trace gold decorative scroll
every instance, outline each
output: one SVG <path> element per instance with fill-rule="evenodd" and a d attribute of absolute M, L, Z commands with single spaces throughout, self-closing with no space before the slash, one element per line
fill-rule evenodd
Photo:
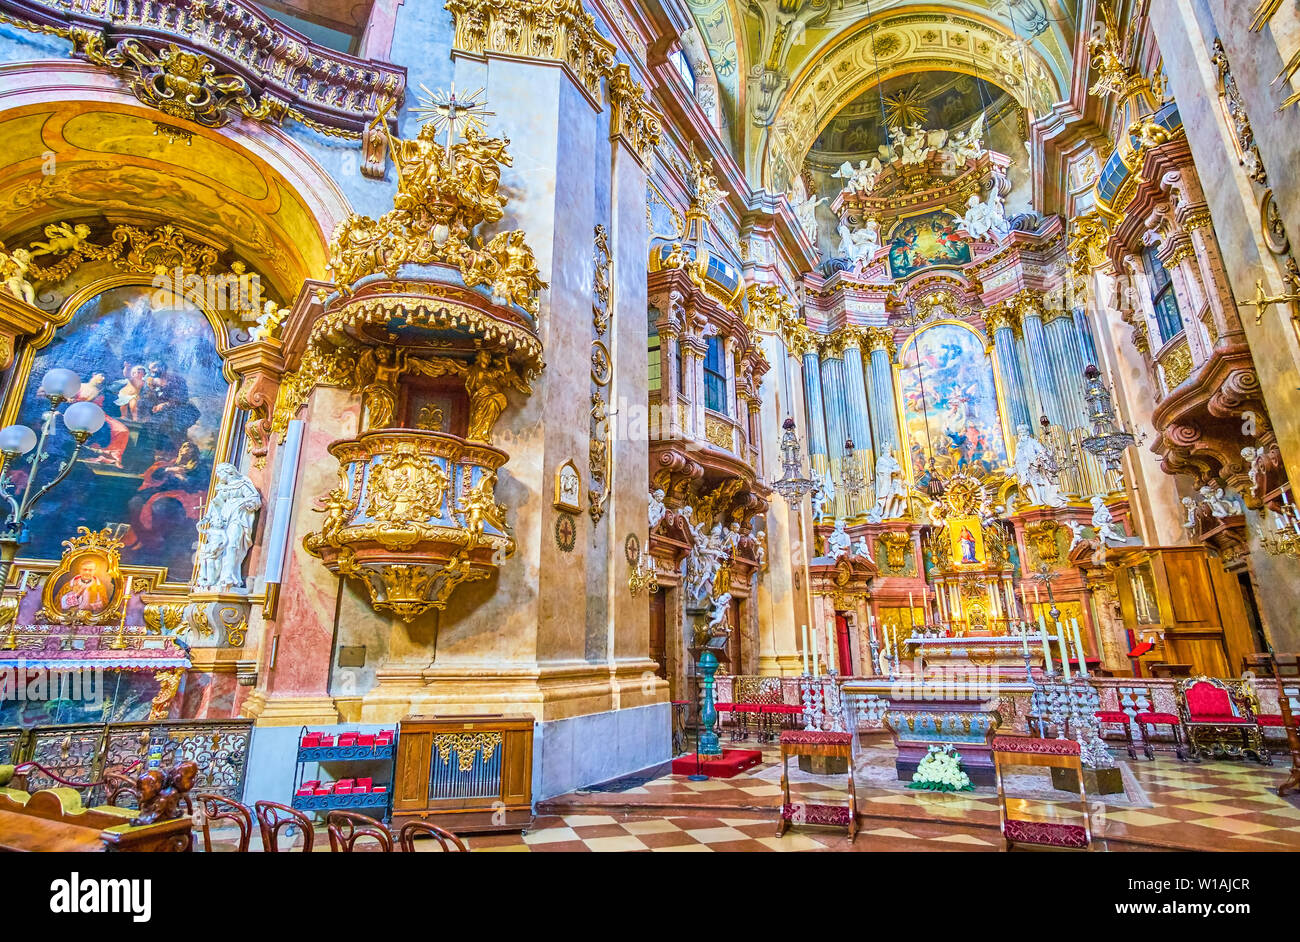
<path fill-rule="evenodd" d="M 661 138 L 662 130 L 661 117 L 645 102 L 645 89 L 642 84 L 631 79 L 630 68 L 627 64 L 618 64 L 608 78 L 608 88 L 611 105 L 610 138 L 622 137 L 644 164 L 648 165 Z"/>
<path fill-rule="evenodd" d="M 502 735 L 500 731 L 475 731 L 471 732 L 443 733 L 435 734 L 432 738 L 433 749 L 441 758 L 444 765 L 449 765 L 452 751 L 456 753 L 458 770 L 465 773 L 471 770 L 476 756 L 481 753 L 484 763 L 490 762 L 496 749 L 502 745 Z"/>

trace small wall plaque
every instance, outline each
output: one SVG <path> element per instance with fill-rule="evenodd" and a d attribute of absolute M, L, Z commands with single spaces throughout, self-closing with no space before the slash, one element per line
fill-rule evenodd
<path fill-rule="evenodd" d="M 556 473 L 554 505 L 557 509 L 571 513 L 578 513 L 581 509 L 581 477 L 574 461 L 570 458 L 562 464 Z"/>

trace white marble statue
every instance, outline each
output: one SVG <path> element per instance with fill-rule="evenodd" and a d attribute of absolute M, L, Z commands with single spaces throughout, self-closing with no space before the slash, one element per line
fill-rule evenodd
<path fill-rule="evenodd" d="M 1072 553 L 1075 548 L 1085 541 L 1084 530 L 1086 529 L 1084 524 L 1076 521 L 1067 521 L 1066 525 L 1069 527 L 1072 533 L 1072 540 L 1066 553 Z"/>
<path fill-rule="evenodd" d="M 1048 472 L 1049 455 L 1043 445 L 1034 438 L 1028 425 L 1020 424 L 1017 429 L 1014 460 L 1014 475 L 1018 482 L 1021 495 L 1028 506 L 1045 505 L 1053 507 L 1063 507 L 1067 502 Z"/>
<path fill-rule="evenodd" d="M 209 590 L 244 589 L 243 563 L 253 540 L 254 517 L 262 505 L 262 499 L 252 481 L 230 463 L 220 463 L 215 469 L 216 486 L 212 497 L 198 526 L 201 536 L 198 553 L 199 573 L 194 588 Z"/>
<path fill-rule="evenodd" d="M 712 602 L 709 614 L 708 627 L 710 634 L 714 634 L 717 630 L 725 625 L 727 626 L 725 630 L 729 632 L 730 628 L 728 621 L 730 604 L 732 597 L 730 593 L 724 593 Z"/>
<path fill-rule="evenodd" d="M 874 559 L 870 552 L 866 535 L 859 537 L 858 541 L 852 551 L 853 555 L 866 559 L 874 563 Z"/>
<path fill-rule="evenodd" d="M 1209 509 L 1211 515 L 1217 519 L 1222 519 L 1243 512 L 1236 498 L 1226 493 L 1223 487 L 1212 488 L 1209 484 L 1198 489 Z"/>
<path fill-rule="evenodd" d="M 709 597 L 714 580 L 723 560 L 727 555 L 721 526 L 715 526 L 707 536 L 703 532 L 703 525 L 693 525 L 689 524 L 694 542 L 687 558 L 686 588 L 691 599 L 698 600 Z"/>
<path fill-rule="evenodd" d="M 668 510 L 664 502 L 665 493 L 664 489 L 656 489 L 651 492 L 648 507 L 648 523 L 651 530 L 655 529 L 662 521 Z"/>
<path fill-rule="evenodd" d="M 837 228 L 840 238 L 839 250 L 841 255 L 853 263 L 854 270 L 858 271 L 872 259 L 881 246 L 878 220 L 869 217 L 861 228 L 851 231 L 845 222 L 841 222 Z"/>
<path fill-rule="evenodd" d="M 827 505 L 833 508 L 835 501 L 835 487 L 828 468 L 822 480 L 817 480 L 811 495 L 812 507 L 812 517 L 815 521 L 825 515 Z"/>
<path fill-rule="evenodd" d="M 960 168 L 969 160 L 978 159 L 985 151 L 983 144 L 984 115 L 982 114 L 968 130 L 951 135 L 944 150 L 946 154 L 950 155 L 955 165 Z"/>
<path fill-rule="evenodd" d="M 902 469 L 895 455 L 894 448 L 890 444 L 877 462 L 875 476 L 875 504 L 868 517 L 869 522 L 876 523 L 901 516 L 907 511 L 907 490 Z"/>
<path fill-rule="evenodd" d="M 873 191 L 883 166 L 879 157 L 873 157 L 870 162 L 864 159 L 859 161 L 859 166 L 855 169 L 850 161 L 845 161 L 837 171 L 831 174 L 832 178 L 842 179 L 842 192 L 853 194 L 868 195 Z"/>
<path fill-rule="evenodd" d="M 1263 455 L 1263 450 L 1252 446 L 1246 446 L 1241 451 L 1241 456 L 1247 465 L 1247 472 L 1250 483 L 1252 496 L 1259 497 L 1259 462 Z"/>
<path fill-rule="evenodd" d="M 826 537 L 826 555 L 834 560 L 851 553 L 852 541 L 845 529 L 845 522 L 839 518 L 835 523 L 833 531 Z"/>
<path fill-rule="evenodd" d="M 946 130 L 928 131 L 916 124 L 910 126 L 910 133 L 904 135 L 899 143 L 901 148 L 901 162 L 905 165 L 921 164 L 934 151 L 945 146 L 949 134 Z"/>
<path fill-rule="evenodd" d="M 967 210 L 961 221 L 966 231 L 973 239 L 991 239 L 999 241 L 1010 235 L 1011 226 L 1004 213 L 1004 206 L 1001 197 L 993 190 L 985 201 L 981 202 L 978 195 L 972 195 L 967 202 Z"/>
<path fill-rule="evenodd" d="M 1092 525 L 1096 533 L 1096 537 L 1103 546 L 1123 546 L 1128 545 L 1129 539 L 1117 526 L 1102 496 L 1098 495 L 1091 498 L 1091 503 L 1093 508 Z"/>
<path fill-rule="evenodd" d="M 724 535 L 724 544 L 727 550 L 734 554 L 740 545 L 741 535 L 739 524 L 733 522 Z"/>
<path fill-rule="evenodd" d="M 1186 513 L 1186 518 L 1184 524 L 1184 528 L 1194 533 L 1196 531 L 1198 523 L 1199 507 L 1197 501 L 1188 495 L 1180 499 Z"/>

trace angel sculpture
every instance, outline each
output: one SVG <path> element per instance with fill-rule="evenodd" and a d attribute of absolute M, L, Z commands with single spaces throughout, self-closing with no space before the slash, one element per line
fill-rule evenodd
<path fill-rule="evenodd" d="M 968 234 L 974 239 L 991 239 L 999 242 L 1010 234 L 1011 228 L 1009 221 L 1005 218 L 1002 198 L 994 191 L 989 194 L 987 201 L 981 202 L 978 195 L 973 195 L 968 199 L 967 210 L 962 221 L 963 226 Z"/>
<path fill-rule="evenodd" d="M 89 225 L 64 223 L 46 225 L 44 232 L 48 241 L 31 243 L 31 257 L 46 255 L 63 255 L 76 250 L 89 238 L 91 231 Z"/>
<path fill-rule="evenodd" d="M 34 304 L 35 298 L 34 288 L 26 276 L 31 264 L 31 253 L 26 249 L 19 248 L 7 253 L 4 250 L 3 243 L 0 243 L 0 279 L 10 294 L 25 301 L 29 304 Z"/>
<path fill-rule="evenodd" d="M 873 217 L 867 219 L 863 227 L 855 231 L 851 231 L 845 222 L 841 222 L 837 228 L 840 238 L 840 254 L 853 263 L 855 273 L 859 272 L 864 265 L 870 261 L 881 247 L 878 222 Z"/>
<path fill-rule="evenodd" d="M 960 168 L 970 160 L 978 159 L 985 151 L 983 144 L 984 115 L 982 113 L 968 130 L 961 132 L 957 132 L 950 137 L 945 151 L 950 154 L 955 165 Z"/>

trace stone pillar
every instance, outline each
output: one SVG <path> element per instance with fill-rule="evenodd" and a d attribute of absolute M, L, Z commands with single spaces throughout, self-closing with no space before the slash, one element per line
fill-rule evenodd
<path fill-rule="evenodd" d="M 874 451 L 874 441 L 865 380 L 865 374 L 860 337 L 855 333 L 847 338 L 844 353 L 844 374 L 845 382 L 847 435 L 853 439 L 856 451 L 862 454 Z M 869 474 L 871 469 L 864 465 L 864 473 Z"/>
<path fill-rule="evenodd" d="M 1087 404 L 1083 397 L 1084 378 L 1083 373 L 1085 366 L 1077 329 L 1071 311 L 1059 311 L 1045 324 L 1044 333 L 1050 358 L 1049 362 L 1050 374 L 1062 412 L 1061 425 L 1068 430 L 1083 426 L 1087 419 Z"/>
<path fill-rule="evenodd" d="M 900 454 L 900 440 L 892 363 L 896 352 L 891 330 L 884 327 L 873 327 L 867 331 L 870 365 L 870 380 L 867 385 L 875 456 L 878 460 L 890 445 L 894 448 L 896 455 Z"/>
<path fill-rule="evenodd" d="M 805 446 L 810 457 L 814 455 L 826 456 L 828 452 L 827 443 L 827 429 L 822 391 L 822 374 L 818 353 L 814 350 L 808 350 L 803 354 L 802 361 L 806 423 Z"/>
<path fill-rule="evenodd" d="M 1008 412 L 1008 419 L 1014 436 L 1019 425 L 1026 425 L 1033 431 L 1037 431 L 1037 423 L 1030 409 L 1028 384 L 1025 378 L 1017 348 L 1017 320 L 1015 312 L 1003 305 L 986 312 L 986 323 L 993 337 L 994 357 L 998 367 Z"/>
<path fill-rule="evenodd" d="M 1041 310 L 1035 305 L 1024 308 L 1022 324 L 1026 358 L 1030 378 L 1037 394 L 1040 407 L 1051 423 L 1068 427 L 1066 412 L 1057 391 L 1051 372 L 1051 353 L 1045 334 Z"/>
<path fill-rule="evenodd" d="M 821 371 L 823 410 L 826 426 L 827 452 L 832 460 L 837 461 L 843 457 L 845 440 L 847 436 L 847 426 L 845 412 L 845 371 L 842 351 L 826 351 L 821 360 Z"/>

